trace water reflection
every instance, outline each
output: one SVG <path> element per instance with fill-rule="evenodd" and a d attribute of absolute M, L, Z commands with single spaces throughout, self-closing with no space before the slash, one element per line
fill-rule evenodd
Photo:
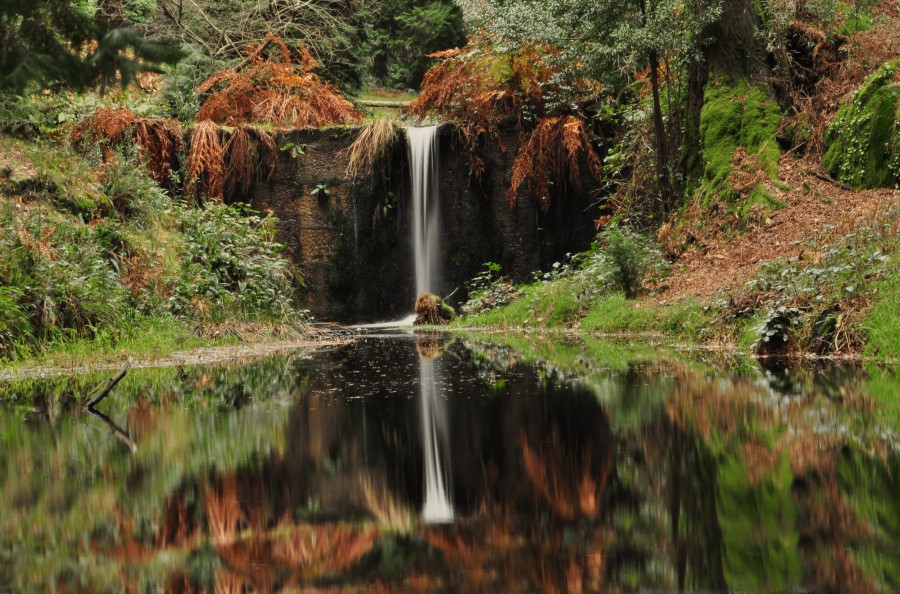
<path fill-rule="evenodd" d="M 131 372 L 102 407 L 104 418 L 87 416 L 74 404 L 103 378 L 85 377 L 6 385 L 6 406 L 0 414 L 0 592 L 336 592 L 509 592 L 750 591 L 879 592 L 900 588 L 900 463 L 892 445 L 861 426 L 878 411 L 857 376 L 840 370 L 818 384 L 812 375 L 746 370 L 726 373 L 634 352 L 612 352 L 605 343 L 551 344 L 544 358 L 531 357 L 527 347 L 375 334 L 350 345 L 310 357 L 282 356 L 254 364 Z"/>
<path fill-rule="evenodd" d="M 417 341 L 417 349 L 420 357 L 419 366 L 420 395 L 422 415 L 422 451 L 424 459 L 425 483 L 425 499 L 422 510 L 422 519 L 427 524 L 450 523 L 454 518 L 453 508 L 446 485 L 449 483 L 443 459 L 447 456 L 449 441 L 444 395 L 439 394 L 437 377 L 438 371 L 436 360 L 442 353 L 440 338 L 422 338 Z"/>

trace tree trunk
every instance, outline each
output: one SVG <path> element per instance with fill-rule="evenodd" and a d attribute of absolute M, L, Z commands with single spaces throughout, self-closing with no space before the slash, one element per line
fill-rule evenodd
<path fill-rule="evenodd" d="M 669 161 L 669 153 L 660 99 L 659 78 L 659 58 L 656 51 L 651 51 L 649 56 L 650 70 L 650 77 L 653 105 L 653 116 L 654 132 L 656 139 L 656 169 L 658 189 L 664 212 L 668 214 L 673 207 L 672 190 L 668 165 Z"/>
<path fill-rule="evenodd" d="M 767 77 L 766 50 L 759 33 L 762 28 L 762 20 L 756 4 L 750 0 L 723 0 L 722 16 L 713 28 L 711 33 L 715 40 L 708 48 L 706 53 L 711 71 L 718 74 L 734 76 L 747 76 L 752 82 L 763 83 Z"/>

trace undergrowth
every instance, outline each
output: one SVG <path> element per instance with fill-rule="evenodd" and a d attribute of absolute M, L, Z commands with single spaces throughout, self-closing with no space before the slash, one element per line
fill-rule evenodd
<path fill-rule="evenodd" d="M 759 354 L 780 354 L 788 352 L 809 352 L 821 355 L 861 351 L 868 342 L 870 353 L 891 359 L 897 353 L 897 332 L 896 299 L 890 303 L 896 289 L 895 254 L 899 247 L 898 234 L 900 211 L 894 210 L 877 223 L 856 230 L 818 254 L 811 241 L 809 256 L 776 260 L 762 264 L 756 276 L 733 294 L 721 297 L 710 308 L 715 313 L 713 325 L 733 331 L 740 345 Z"/>
<path fill-rule="evenodd" d="M 274 219 L 260 217 L 243 206 L 212 205 L 199 210 L 168 197 L 133 151 L 112 149 L 107 156 L 82 156 L 46 142 L 35 148 L 23 143 L 17 146 L 33 163 L 35 174 L 26 184 L 0 178 L 0 359 L 22 358 L 87 340 L 106 346 L 133 339 L 150 328 L 162 328 L 189 336 L 203 326 L 251 321 L 275 321 L 303 325 L 303 314 L 293 306 L 295 273 L 273 240 Z M 79 188 L 95 207 L 71 208 L 70 188 Z M 40 180 L 61 180 L 69 177 L 66 184 Z M 106 161 L 98 168 L 91 159 Z"/>

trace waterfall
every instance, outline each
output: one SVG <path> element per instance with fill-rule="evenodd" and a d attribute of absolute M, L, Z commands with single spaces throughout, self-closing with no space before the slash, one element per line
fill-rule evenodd
<path fill-rule="evenodd" d="M 437 293 L 437 272 L 438 198 L 438 150 L 437 125 L 424 127 L 406 127 L 408 147 L 413 209 L 413 241 L 415 268 L 415 281 L 416 295 L 426 291 Z"/>
<path fill-rule="evenodd" d="M 452 522 L 454 518 L 454 510 L 448 494 L 448 482 L 442 458 L 442 449 L 446 450 L 448 445 L 445 408 L 445 402 L 438 394 L 436 378 L 436 361 L 420 356 L 420 383 L 423 449 L 425 460 L 425 499 L 422 511 L 423 521 L 427 524 Z"/>
<path fill-rule="evenodd" d="M 437 293 L 438 273 L 437 267 L 438 245 L 438 126 L 406 127 L 413 209 L 413 240 L 416 295 L 425 292 Z M 443 523 L 453 521 L 454 511 L 448 492 L 449 481 L 442 452 L 447 452 L 449 445 L 446 422 L 445 401 L 438 393 L 436 361 L 420 352 L 420 386 L 425 484 L 425 499 L 422 510 L 422 518 L 425 523 Z"/>

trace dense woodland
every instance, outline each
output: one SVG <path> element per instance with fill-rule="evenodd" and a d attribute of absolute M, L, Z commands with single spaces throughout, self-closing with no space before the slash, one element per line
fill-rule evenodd
<path fill-rule="evenodd" d="M 3 167 L 0 256 L 0 357 L 15 359 L 81 341 L 123 345 L 137 335 L 249 338 L 256 335 L 304 333 L 308 320 L 295 299 L 307 272 L 292 266 L 275 240 L 276 221 L 244 207 L 251 185 L 272 175 L 278 154 L 291 151 L 302 160 L 302 147 L 277 146 L 274 130 L 346 126 L 358 131 L 347 175 L 376 175 L 403 122 L 452 122 L 474 180 L 484 171 L 483 150 L 511 131 L 518 137 L 507 192 L 509 203 L 529 199 L 542 211 L 586 185 L 601 207 L 594 247 L 540 274 L 534 284 L 514 285 L 495 262 L 465 286 L 464 324 L 518 326 L 529 320 L 593 332 L 654 331 L 731 344 L 756 352 L 866 353 L 889 360 L 898 356 L 897 189 L 900 185 L 900 9 L 890 1 L 668 0 L 603 1 L 253 0 L 18 0 L 0 6 L 0 123 Z M 365 103 L 372 98 L 411 104 L 386 116 Z"/>

